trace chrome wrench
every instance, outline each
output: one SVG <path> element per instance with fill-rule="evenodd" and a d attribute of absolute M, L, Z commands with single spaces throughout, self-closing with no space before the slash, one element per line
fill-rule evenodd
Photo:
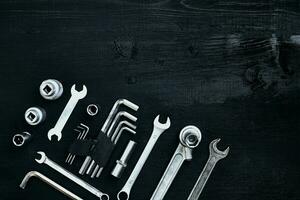
<path fill-rule="evenodd" d="M 161 134 L 170 127 L 171 123 L 169 117 L 167 119 L 166 123 L 163 124 L 159 122 L 159 114 L 155 119 L 153 123 L 153 131 L 150 138 L 139 159 L 126 183 L 117 196 L 118 200 L 128 200 L 132 187 L 136 180 L 148 157 Z"/>
<path fill-rule="evenodd" d="M 100 198 L 100 200 L 109 200 L 109 196 L 106 194 L 105 194 L 94 187 L 76 176 L 59 165 L 47 157 L 45 153 L 41 151 L 38 151 L 40 152 L 36 152 L 42 157 L 40 159 L 36 159 L 34 160 L 40 164 L 44 164 L 43 163 L 49 166 L 53 169 L 61 174 L 79 185 L 96 196 Z"/>
<path fill-rule="evenodd" d="M 207 162 L 198 179 L 187 200 L 198 200 L 199 197 L 201 193 L 215 166 L 218 161 L 224 158 L 228 155 L 230 149 L 229 146 L 226 150 L 222 151 L 218 150 L 217 145 L 217 144 L 220 140 L 221 139 L 216 139 L 211 142 L 209 146 L 210 154 Z"/>
<path fill-rule="evenodd" d="M 71 89 L 71 97 L 68 102 L 58 120 L 54 128 L 50 129 L 48 133 L 48 139 L 51 141 L 52 136 L 55 135 L 57 136 L 59 142 L 60 138 L 61 140 L 62 135 L 62 131 L 65 125 L 73 111 L 77 104 L 79 100 L 84 98 L 87 94 L 87 89 L 85 85 L 83 85 L 83 87 L 82 91 L 77 91 L 75 88 L 75 84 L 74 84 Z"/>
<path fill-rule="evenodd" d="M 192 158 L 192 150 L 199 145 L 202 136 L 200 131 L 197 127 L 193 126 L 185 126 L 181 131 L 179 135 L 180 142 L 167 168 L 151 198 L 151 200 L 162 200 L 167 192 L 173 181 L 178 172 L 182 165 L 185 160 L 190 161 Z"/>

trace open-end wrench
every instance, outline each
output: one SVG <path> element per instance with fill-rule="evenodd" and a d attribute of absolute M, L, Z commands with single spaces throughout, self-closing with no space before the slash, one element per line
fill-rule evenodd
<path fill-rule="evenodd" d="M 155 119 L 153 123 L 153 131 L 150 138 L 139 159 L 126 183 L 117 196 L 118 200 L 128 200 L 129 198 L 130 193 L 131 189 L 137 178 L 146 161 L 154 146 L 161 134 L 170 127 L 171 123 L 169 117 L 167 119 L 166 123 L 163 124 L 159 122 L 159 114 Z"/>
<path fill-rule="evenodd" d="M 226 150 L 222 151 L 218 150 L 217 145 L 217 144 L 220 140 L 221 139 L 216 139 L 211 142 L 209 146 L 210 154 L 207 162 L 198 179 L 187 200 L 198 200 L 199 197 L 203 189 L 213 170 L 215 166 L 218 161 L 224 158 L 228 155 L 230 149 L 229 146 Z"/>
<path fill-rule="evenodd" d="M 181 166 L 185 160 L 190 161 L 192 158 L 192 150 L 199 145 L 202 136 L 200 131 L 197 127 L 193 126 L 185 126 L 181 131 L 179 136 L 180 142 L 167 168 L 151 198 L 151 200 L 162 200 L 167 192 L 174 179 L 178 172 Z"/>
<path fill-rule="evenodd" d="M 37 152 L 41 157 L 40 159 L 36 159 L 34 160 L 40 164 L 44 164 L 43 163 L 49 166 L 53 169 L 61 174 L 74 182 L 96 196 L 100 198 L 100 200 L 109 200 L 109 196 L 106 194 L 105 194 L 94 187 L 83 180 L 79 178 L 59 165 L 47 157 L 45 153 L 40 151 L 38 152 Z"/>
<path fill-rule="evenodd" d="M 61 140 L 62 135 L 62 131 L 65 125 L 73 111 L 79 100 L 84 98 L 87 94 L 87 89 L 85 85 L 83 85 L 83 87 L 82 91 L 77 91 L 75 88 L 75 84 L 74 84 L 71 89 L 71 96 L 68 102 L 58 120 L 54 128 L 50 129 L 48 133 L 48 139 L 51 141 L 52 136 L 55 135 L 57 136 L 59 142 L 60 138 Z"/>

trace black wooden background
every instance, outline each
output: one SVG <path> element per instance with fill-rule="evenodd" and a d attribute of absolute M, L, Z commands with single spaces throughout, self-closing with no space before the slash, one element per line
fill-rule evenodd
<path fill-rule="evenodd" d="M 71 130 L 80 122 L 89 124 L 92 136 L 98 133 L 114 102 L 119 98 L 126 98 L 140 105 L 138 116 L 138 132 L 136 136 L 124 134 L 109 164 L 100 179 L 83 178 L 100 189 L 110 194 L 111 199 L 116 199 L 116 195 L 126 181 L 150 135 L 154 117 L 160 113 L 168 114 L 172 122 L 171 128 L 160 138 L 132 190 L 131 200 L 141 200 L 150 198 L 178 144 L 178 134 L 184 126 L 194 124 L 202 130 L 203 141 L 194 152 L 192 162 L 185 162 L 164 199 L 186 200 L 208 157 L 208 145 L 214 138 L 222 138 L 219 148 L 223 149 L 230 145 L 231 150 L 229 156 L 217 165 L 200 199 L 207 200 L 225 199 L 236 200 L 256 199 L 261 200 L 300 200 L 299 179 L 300 105 L 299 63 L 300 59 L 300 5 L 299 1 L 277 0 L 235 0 L 229 1 L 221 0 L 71 0 L 1 0 L 0 5 L 0 30 L 1 140 L 1 169 L 0 200 L 30 199 L 68 199 L 37 179 L 32 179 L 24 191 L 18 187 L 25 174 L 32 170 L 37 170 L 84 198 L 96 198 L 49 168 L 34 162 L 37 150 L 45 151 L 48 156 L 76 174 L 81 162 L 77 162 L 70 167 L 64 164 L 67 147 L 77 135 Z M 86 84 L 89 94 L 78 106 L 64 130 L 62 142 L 49 142 L 46 135 L 48 130 L 54 125 L 70 96 L 69 90 L 73 83 Z M 122 179 L 117 180 L 110 176 L 110 171 L 130 137 L 139 143 Z M 38 92 L 39 83 L 48 78 L 55 78 L 63 82 L 65 89 L 63 97 L 56 101 L 50 102 L 42 99 Z M 44 107 L 48 113 L 47 121 L 36 127 L 30 127 L 25 124 L 23 117 L 25 109 L 36 105 Z M 24 148 L 14 148 L 11 141 L 12 135 L 24 130 L 30 131 L 34 137 L 31 143 Z M 101 107 L 100 114 L 94 119 L 87 118 L 84 109 L 90 103 L 98 103 Z"/>

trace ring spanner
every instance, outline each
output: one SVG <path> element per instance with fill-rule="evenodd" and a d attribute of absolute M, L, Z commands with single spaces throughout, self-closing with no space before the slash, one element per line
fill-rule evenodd
<path fill-rule="evenodd" d="M 222 151 L 218 150 L 217 145 L 217 144 L 220 140 L 221 139 L 216 139 L 211 142 L 209 146 L 210 153 L 209 158 L 197 181 L 189 196 L 187 200 L 198 200 L 199 197 L 206 183 L 209 178 L 211 173 L 213 170 L 215 166 L 218 161 L 224 158 L 228 155 L 230 149 L 229 146 L 226 150 Z"/>
<path fill-rule="evenodd" d="M 37 152 L 41 157 L 40 159 L 36 159 L 34 160 L 40 164 L 44 164 L 43 163 L 49 166 L 53 169 L 61 174 L 79 185 L 96 196 L 100 198 L 100 200 L 109 200 L 109 196 L 106 194 L 105 194 L 94 187 L 76 176 L 59 165 L 47 157 L 45 153 L 40 151 L 38 152 Z"/>
<path fill-rule="evenodd" d="M 167 192 L 174 179 L 183 163 L 185 160 L 190 161 L 192 158 L 192 150 L 199 145 L 202 136 L 200 131 L 197 127 L 193 126 L 185 126 L 181 131 L 179 136 L 180 142 L 167 168 L 151 198 L 151 200 L 162 200 Z"/>
<path fill-rule="evenodd" d="M 154 146 L 161 134 L 170 127 L 171 123 L 169 118 L 167 118 L 167 123 L 163 124 L 159 122 L 159 114 L 155 119 L 153 123 L 154 127 L 153 126 L 153 131 L 150 138 L 137 163 L 126 183 L 117 196 L 118 200 L 124 200 L 122 199 L 128 200 L 129 198 L 130 193 L 131 189 L 137 178 L 146 161 Z"/>
<path fill-rule="evenodd" d="M 75 84 L 74 84 L 71 89 L 71 97 L 68 102 L 58 120 L 54 128 L 50 129 L 48 133 L 48 138 L 51 142 L 52 135 L 56 135 L 58 139 L 58 142 L 62 137 L 62 131 L 65 125 L 73 111 L 77 104 L 79 100 L 84 98 L 87 94 L 87 89 L 85 85 L 83 85 L 83 87 L 82 91 L 77 91 L 75 88 Z"/>

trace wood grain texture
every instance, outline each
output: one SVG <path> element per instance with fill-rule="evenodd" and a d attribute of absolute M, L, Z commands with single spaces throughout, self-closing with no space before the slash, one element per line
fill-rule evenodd
<path fill-rule="evenodd" d="M 131 136 L 127 135 L 122 138 L 110 164 L 100 180 L 86 180 L 110 194 L 112 200 L 124 184 L 148 139 L 152 128 L 152 121 L 157 113 L 169 114 L 172 120 L 172 127 L 159 141 L 135 185 L 131 194 L 132 200 L 149 199 L 178 144 L 178 134 L 185 125 L 194 124 L 202 130 L 203 140 L 194 154 L 193 161 L 184 165 L 176 178 L 165 199 L 186 199 L 198 177 L 208 157 L 208 144 L 215 138 L 223 138 L 220 147 L 232 146 L 229 157 L 219 163 L 203 192 L 201 199 L 226 199 L 299 200 L 299 157 L 296 152 L 300 141 L 299 133 L 300 93 L 299 60 L 300 5 L 298 1 L 276 0 L 263 1 L 185 0 L 124 0 L 82 1 L 2 0 L 0 4 L 0 81 L 2 95 L 0 101 L 1 122 L 3 132 L 0 136 L 2 178 L 0 199 L 66 199 L 62 195 L 37 181 L 32 181 L 24 192 L 17 187 L 27 171 L 37 169 L 85 199 L 93 197 L 46 167 L 37 165 L 33 159 L 37 150 L 43 150 L 54 160 L 62 164 L 65 158 L 67 147 L 75 137 L 72 130 L 79 122 L 85 122 L 91 126 L 93 136 L 97 134 L 115 100 L 122 97 L 127 98 L 140 105 L 138 133 L 134 138 L 139 144 L 122 179 L 117 181 L 108 174 Z M 74 82 L 87 84 L 89 95 L 75 112 L 67 126 L 61 143 L 48 143 L 46 133 L 54 123 L 70 97 L 68 90 Z M 56 78 L 62 81 L 65 87 L 65 92 L 62 98 L 54 102 L 43 101 L 36 90 L 45 78 Z M 39 127 L 27 127 L 22 116 L 27 107 L 39 104 L 47 110 L 47 121 Z M 16 150 L 10 143 L 13 133 L 28 129 L 34 136 L 34 140 L 25 148 Z M 83 107 L 92 102 L 101 105 L 100 115 L 94 120 L 86 119 Z M 73 167 L 62 165 L 76 174 L 80 164 L 78 161 Z"/>

